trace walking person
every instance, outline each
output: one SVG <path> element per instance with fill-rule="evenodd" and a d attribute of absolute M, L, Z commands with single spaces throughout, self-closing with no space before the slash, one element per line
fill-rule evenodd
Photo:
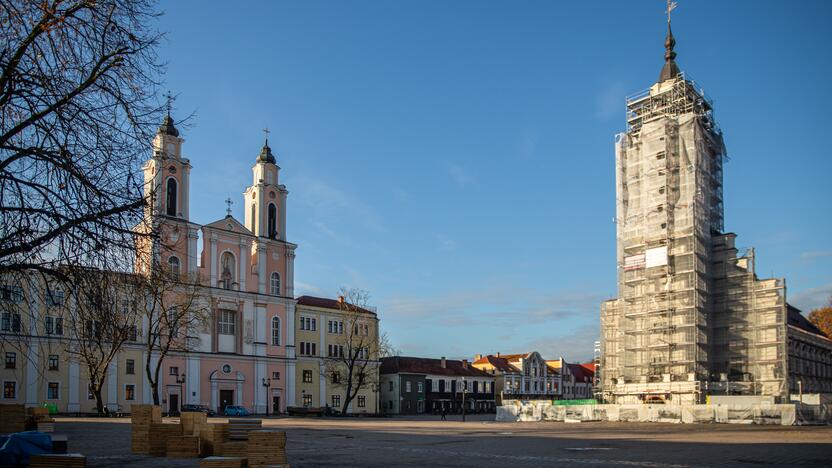
<path fill-rule="evenodd" d="M 443 403 L 441 410 L 441 419 L 442 421 L 446 421 L 446 416 L 447 412 L 445 407 Z"/>

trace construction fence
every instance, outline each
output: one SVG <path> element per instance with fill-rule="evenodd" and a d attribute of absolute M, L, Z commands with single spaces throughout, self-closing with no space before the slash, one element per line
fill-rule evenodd
<path fill-rule="evenodd" d="M 545 421 L 574 422 L 606 421 L 615 422 L 711 423 L 786 425 L 832 424 L 832 404 L 810 405 L 797 403 L 789 404 L 693 404 L 687 405 L 665 404 L 642 404 L 636 405 L 594 404 L 561 405 L 548 401 L 530 401 L 508 400 L 501 406 L 497 407 L 496 422 L 522 422 Z"/>

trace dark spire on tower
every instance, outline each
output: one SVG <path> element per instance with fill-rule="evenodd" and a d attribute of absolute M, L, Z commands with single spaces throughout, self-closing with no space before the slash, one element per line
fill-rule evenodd
<path fill-rule="evenodd" d="M 172 136 L 177 137 L 179 136 L 179 132 L 174 125 L 174 121 L 170 115 L 172 106 L 172 101 L 176 98 L 169 93 L 166 96 L 167 100 L 166 109 L 167 110 L 166 115 L 163 121 L 158 130 L 158 133 Z"/>
<path fill-rule="evenodd" d="M 676 3 L 668 0 L 667 5 L 667 23 L 668 29 L 665 44 L 665 63 L 661 71 L 660 76 L 658 81 L 661 82 L 674 78 L 681 73 L 679 68 L 675 61 L 676 54 L 674 50 L 676 43 L 671 30 L 670 12 L 675 8 Z"/>
<path fill-rule="evenodd" d="M 263 130 L 266 137 L 264 145 L 258 157 L 257 158 L 257 162 L 263 162 L 275 164 L 276 160 L 268 144 L 268 135 L 270 132 L 267 128 Z"/>

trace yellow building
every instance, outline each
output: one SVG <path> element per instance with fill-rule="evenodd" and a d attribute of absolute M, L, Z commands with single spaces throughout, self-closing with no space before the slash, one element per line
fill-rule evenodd
<path fill-rule="evenodd" d="M 375 311 L 351 305 L 342 297 L 331 299 L 307 296 L 297 298 L 295 330 L 296 362 L 296 406 L 307 408 L 330 408 L 335 411 L 342 411 L 348 392 L 355 395 L 347 408 L 347 413 L 358 414 L 362 413 L 373 414 L 377 412 L 379 335 L 378 318 Z M 347 384 L 350 367 L 354 370 L 352 385 Z M 359 385 L 359 374 L 363 370 L 364 375 Z"/>

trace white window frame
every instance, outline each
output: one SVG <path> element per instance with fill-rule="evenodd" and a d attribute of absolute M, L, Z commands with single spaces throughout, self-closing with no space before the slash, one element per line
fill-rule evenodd
<path fill-rule="evenodd" d="M 177 276 L 181 275 L 181 262 L 178 256 L 172 254 L 168 259 L 168 267 L 172 275 Z"/>
<path fill-rule="evenodd" d="M 225 309 L 219 309 L 218 325 L 217 330 L 218 334 L 229 335 L 236 335 L 236 317 L 237 311 Z"/>
<path fill-rule="evenodd" d="M 279 296 L 281 287 L 281 280 L 279 272 L 273 272 L 270 276 L 270 291 L 271 295 Z"/>
<path fill-rule="evenodd" d="M 280 346 L 280 320 L 278 316 L 273 316 L 271 323 L 271 344 L 274 346 Z"/>

